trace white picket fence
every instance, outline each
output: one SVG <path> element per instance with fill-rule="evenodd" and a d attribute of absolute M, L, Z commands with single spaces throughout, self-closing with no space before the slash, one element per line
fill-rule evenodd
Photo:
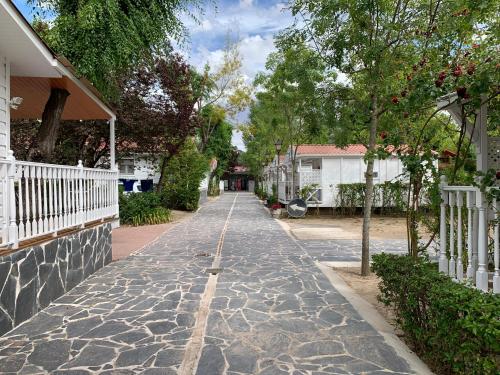
<path fill-rule="evenodd" d="M 18 247 L 19 242 L 50 234 L 55 234 L 59 231 L 74 227 L 83 227 L 88 223 L 118 216 L 118 170 L 84 168 L 81 162 L 75 167 L 69 166 L 16 161 L 11 152 L 7 159 L 0 159 L 0 208 L 1 231 L 0 246 Z"/>
<path fill-rule="evenodd" d="M 441 194 L 440 221 L 440 245 L 439 270 L 447 274 L 456 281 L 469 283 L 486 292 L 491 290 L 495 293 L 500 293 L 500 233 L 499 216 L 500 202 L 495 199 L 487 200 L 488 194 L 481 192 L 479 188 L 472 186 L 453 186 L 447 185 L 446 177 L 442 175 L 440 184 Z M 493 265 L 493 272 L 489 272 L 489 264 Z M 490 278 L 493 284 L 490 289 Z"/>

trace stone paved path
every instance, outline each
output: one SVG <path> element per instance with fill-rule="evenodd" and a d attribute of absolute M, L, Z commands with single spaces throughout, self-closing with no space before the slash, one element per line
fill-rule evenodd
<path fill-rule="evenodd" d="M 251 194 L 227 195 L 203 208 L 198 215 L 174 228 L 140 254 L 112 264 L 101 270 L 26 323 L 0 338 L 0 372 L 20 374 L 50 373 L 57 374 L 177 374 L 180 370 L 193 367 L 198 375 L 275 374 L 309 375 L 332 374 L 411 374 L 408 366 L 370 325 L 365 322 L 315 265 L 312 257 L 299 247 L 264 210 Z M 201 319 L 200 302 L 206 300 L 210 289 L 207 285 L 215 286 L 206 319 Z M 215 265 L 224 269 L 215 276 L 206 274 L 206 269 Z M 187 353 L 198 353 L 199 363 L 186 363 Z M 197 337 L 197 330 L 206 326 L 203 334 Z M 223 231 L 225 237 L 221 247 L 220 236 Z M 226 220 L 234 202 L 231 218 Z"/>

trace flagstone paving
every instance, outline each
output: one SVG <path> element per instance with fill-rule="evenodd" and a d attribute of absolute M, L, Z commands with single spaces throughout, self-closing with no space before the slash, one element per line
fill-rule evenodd
<path fill-rule="evenodd" d="M 22 374 L 46 373 L 59 374 L 178 374 L 193 333 L 200 305 L 209 277 L 216 278 L 215 294 L 211 302 L 196 373 L 200 375 L 273 374 L 309 375 L 334 374 L 402 374 L 413 373 L 408 365 L 354 309 L 314 264 L 314 259 L 271 218 L 256 199 L 251 194 L 228 194 L 205 207 L 194 217 L 169 231 L 139 254 L 108 265 L 58 300 L 32 319 L 0 338 L 0 372 Z M 222 272 L 215 276 L 208 276 L 206 268 L 212 267 L 218 244 L 233 202 L 234 206 L 220 252 L 220 265 Z"/>

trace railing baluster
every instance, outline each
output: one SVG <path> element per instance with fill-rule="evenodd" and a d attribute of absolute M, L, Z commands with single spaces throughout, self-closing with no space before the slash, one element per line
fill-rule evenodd
<path fill-rule="evenodd" d="M 455 197 L 456 197 L 454 192 L 449 192 L 449 205 L 450 209 L 449 224 L 449 231 L 450 233 L 449 238 L 450 248 L 449 271 L 449 277 L 455 278 L 456 274 L 455 272 L 456 268 L 455 253 L 454 254 L 455 238 L 455 234 L 454 227 L 455 225 L 454 212 L 456 201 Z"/>
<path fill-rule="evenodd" d="M 63 225 L 65 228 L 68 227 L 68 214 L 69 216 L 68 209 L 68 201 L 69 203 L 68 196 L 68 182 L 67 178 L 68 170 L 63 168 L 62 173 L 62 177 L 61 181 L 63 186 Z"/>
<path fill-rule="evenodd" d="M 43 219 L 44 233 L 48 233 L 49 231 L 48 213 L 47 192 L 47 167 L 42 167 L 43 190 Z"/>
<path fill-rule="evenodd" d="M 54 231 L 54 201 L 53 196 L 54 192 L 53 187 L 53 175 L 54 169 L 52 168 L 48 168 L 47 173 L 49 189 L 49 200 L 48 204 L 49 214 L 49 222 L 48 220 L 49 231 L 52 232 Z"/>
<path fill-rule="evenodd" d="M 463 249 L 462 226 L 462 217 L 463 197 L 462 192 L 458 191 L 456 196 L 457 202 L 457 250 L 456 273 L 456 277 L 459 281 L 463 280 L 463 262 L 462 258 L 463 254 Z"/>
<path fill-rule="evenodd" d="M 53 211 L 54 233 L 56 234 L 59 228 L 58 206 L 59 203 L 58 198 L 58 191 L 57 187 L 58 179 L 58 170 L 60 169 L 55 169 L 54 168 L 52 177 L 53 193 Z"/>
<path fill-rule="evenodd" d="M 45 230 L 43 220 L 43 212 L 42 207 L 43 203 L 42 194 L 42 167 L 38 167 L 36 168 L 37 174 L 37 180 L 38 184 L 37 188 L 38 214 L 38 226 L 39 234 L 41 234 L 45 232 Z"/>
<path fill-rule="evenodd" d="M 25 181 L 25 212 L 26 216 L 25 225 L 25 233 L 27 238 L 31 237 L 32 234 L 31 225 L 30 199 L 29 192 L 30 170 L 29 166 L 24 166 L 23 169 Z"/>
<path fill-rule="evenodd" d="M 39 232 L 38 227 L 38 223 L 36 199 L 36 184 L 37 180 L 36 175 L 36 167 L 34 166 L 30 166 L 31 193 L 32 213 L 32 234 L 36 236 Z"/>
<path fill-rule="evenodd" d="M 18 236 L 19 240 L 24 239 L 26 235 L 25 232 L 24 216 L 23 197 L 23 188 L 22 184 L 23 174 L 23 168 L 24 167 L 20 166 L 16 169 L 16 178 L 18 182 L 18 215 L 19 221 L 18 228 L 19 226 Z"/>
<path fill-rule="evenodd" d="M 474 196 L 474 191 L 468 191 L 467 194 L 467 254 L 468 258 L 466 275 L 468 280 L 473 280 L 475 271 L 473 267 L 473 259 L 472 261 L 473 253 L 473 218 Z"/>

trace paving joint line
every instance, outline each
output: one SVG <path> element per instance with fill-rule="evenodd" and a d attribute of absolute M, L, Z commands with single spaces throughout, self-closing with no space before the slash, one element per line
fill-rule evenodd
<path fill-rule="evenodd" d="M 211 302 L 215 294 L 218 278 L 218 274 L 209 274 L 207 283 L 203 294 L 200 301 L 200 305 L 191 338 L 186 348 L 182 363 L 179 369 L 178 375 L 192 375 L 196 374 L 199 361 L 201 356 Z M 234 198 L 231 208 L 230 208 L 216 248 L 216 254 L 212 263 L 212 269 L 219 268 L 221 255 L 224 242 L 225 234 L 228 228 L 230 219 L 238 197 L 238 192 Z"/>

